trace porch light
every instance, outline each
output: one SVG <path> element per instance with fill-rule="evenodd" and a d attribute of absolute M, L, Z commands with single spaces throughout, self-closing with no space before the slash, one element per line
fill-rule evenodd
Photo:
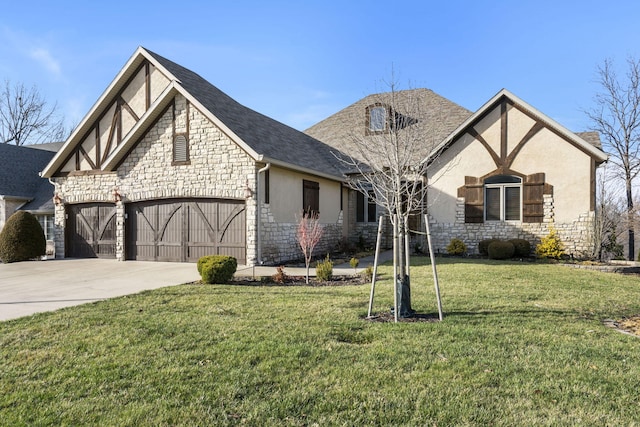
<path fill-rule="evenodd" d="M 55 193 L 53 199 L 54 204 L 57 205 L 61 205 L 63 203 L 63 199 L 60 197 L 58 193 Z"/>
<path fill-rule="evenodd" d="M 246 186 L 244 190 L 244 195 L 245 199 L 248 199 L 252 197 L 253 196 L 253 192 L 251 188 L 249 187 L 249 183 L 247 179 L 246 184 Z"/>
<path fill-rule="evenodd" d="M 121 201 L 122 199 L 122 197 L 120 193 L 119 192 L 117 187 L 116 186 L 113 190 L 113 194 L 114 200 L 116 203 Z"/>

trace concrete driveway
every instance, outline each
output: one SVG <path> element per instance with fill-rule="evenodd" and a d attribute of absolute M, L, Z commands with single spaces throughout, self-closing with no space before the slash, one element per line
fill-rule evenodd
<path fill-rule="evenodd" d="M 26 316 L 32 314 L 139 292 L 146 290 L 196 281 L 200 278 L 194 263 L 136 262 L 121 262 L 105 259 L 64 259 L 60 260 L 34 261 L 5 264 L 0 264 L 0 321 Z"/>

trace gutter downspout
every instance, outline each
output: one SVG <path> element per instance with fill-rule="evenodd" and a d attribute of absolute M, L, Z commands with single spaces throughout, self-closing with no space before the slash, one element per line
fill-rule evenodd
<path fill-rule="evenodd" d="M 262 254 L 261 223 L 261 219 L 260 182 L 260 177 L 261 173 L 268 171 L 271 167 L 271 163 L 269 162 L 262 168 L 258 170 L 256 182 L 257 182 L 256 194 L 257 212 L 257 238 L 256 242 L 257 250 L 257 260 L 258 264 L 263 265 Z"/>

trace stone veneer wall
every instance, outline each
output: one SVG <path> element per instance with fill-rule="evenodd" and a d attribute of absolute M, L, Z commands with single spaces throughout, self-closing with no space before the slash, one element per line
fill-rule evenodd
<path fill-rule="evenodd" d="M 55 207 L 56 257 L 64 257 L 65 204 L 72 203 L 103 202 L 114 203 L 113 189 L 117 188 L 124 199 L 116 204 L 117 224 L 117 260 L 124 260 L 124 216 L 126 203 L 157 199 L 184 198 L 211 198 L 244 200 L 244 191 L 248 183 L 255 190 L 256 166 L 254 160 L 195 108 L 189 106 L 189 148 L 190 164 L 173 166 L 172 113 L 171 107 L 134 147 L 115 172 L 79 174 L 53 178 L 55 190 L 65 203 Z M 246 201 L 247 264 L 256 261 L 255 227 L 256 221 L 255 199 L 251 198 Z M 186 99 L 178 95 L 175 106 L 176 118 L 175 122 L 176 132 L 186 132 Z"/>
<path fill-rule="evenodd" d="M 271 265 L 304 258 L 296 236 L 297 228 L 297 223 L 282 223 L 276 222 L 268 204 L 262 204 L 261 210 L 262 230 L 261 228 L 262 246 L 262 263 Z M 322 240 L 316 247 L 313 256 L 321 256 L 336 249 L 342 237 L 343 219 L 342 210 L 336 223 L 328 224 L 322 224 L 324 228 Z"/>
<path fill-rule="evenodd" d="M 440 223 L 430 220 L 434 251 L 441 253 L 446 253 L 446 247 L 452 238 L 460 238 L 467 246 L 469 254 L 478 254 L 478 244 L 481 240 L 495 238 L 506 240 L 518 238 L 528 240 L 534 248 L 540 242 L 541 238 L 548 235 L 552 227 L 556 229 L 560 238 L 564 244 L 567 253 L 580 258 L 591 251 L 591 232 L 594 216 L 594 212 L 585 213 L 571 223 L 555 223 L 554 218 L 554 204 L 552 195 L 544 195 L 544 219 L 542 223 L 514 223 L 504 222 L 464 223 L 464 198 L 458 198 L 456 205 L 456 217 L 454 223 Z"/>

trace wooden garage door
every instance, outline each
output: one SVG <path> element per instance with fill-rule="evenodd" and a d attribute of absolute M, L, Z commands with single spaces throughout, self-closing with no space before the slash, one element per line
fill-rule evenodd
<path fill-rule="evenodd" d="M 246 263 L 245 201 L 201 199 L 173 199 L 142 202 L 128 204 L 126 210 L 127 216 L 125 228 L 126 244 L 126 258 L 132 260 L 195 262 L 203 255 L 220 254 L 234 256 L 240 264 Z"/>
<path fill-rule="evenodd" d="M 116 248 L 116 212 L 114 204 L 104 203 L 67 205 L 66 211 L 67 221 L 65 229 L 65 245 L 67 257 L 82 258 L 115 258 Z"/>

